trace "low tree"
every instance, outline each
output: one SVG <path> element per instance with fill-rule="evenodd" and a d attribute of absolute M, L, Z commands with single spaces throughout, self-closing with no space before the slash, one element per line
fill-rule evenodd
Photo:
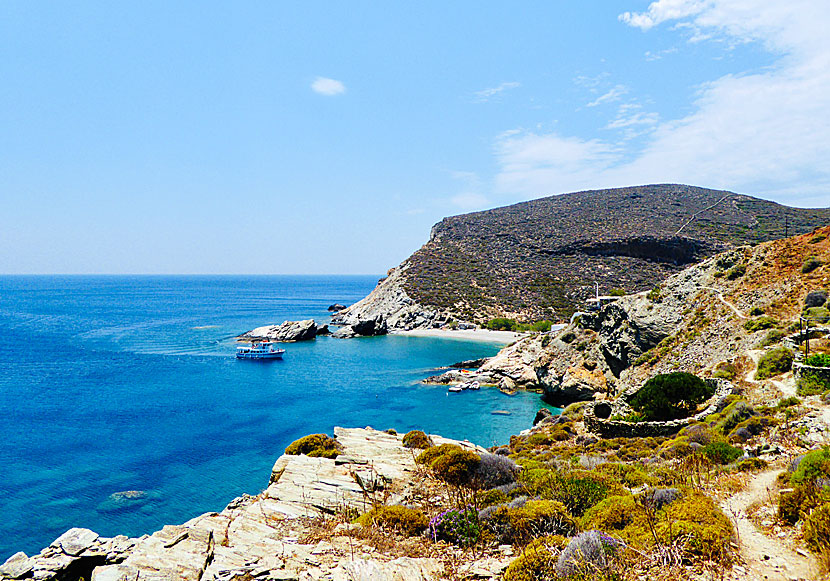
<path fill-rule="evenodd" d="M 657 375 L 648 380 L 643 386 L 629 401 L 632 408 L 641 413 L 646 421 L 663 421 L 686 417 L 694 413 L 698 405 L 710 397 L 714 392 L 714 388 L 710 386 L 702 379 L 690 373 L 684 372 L 674 372 L 666 374 Z"/>

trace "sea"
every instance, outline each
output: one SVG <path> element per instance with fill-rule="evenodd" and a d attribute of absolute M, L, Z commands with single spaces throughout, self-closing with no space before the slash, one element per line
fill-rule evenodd
<path fill-rule="evenodd" d="M 257 494 L 267 486 L 272 465 L 291 441 L 310 433 L 332 433 L 335 426 L 425 431 L 489 446 L 508 443 L 510 435 L 530 427 L 536 410 L 545 406 L 536 393 L 521 392 L 510 396 L 487 386 L 476 392 L 448 393 L 445 387 L 425 385 L 421 380 L 453 362 L 494 355 L 501 345 L 456 339 L 394 335 L 341 340 L 323 336 L 308 342 L 287 344 L 284 360 L 265 362 L 236 360 L 234 337 L 260 325 L 312 318 L 322 325 L 330 320 L 327 308 L 332 303 L 353 304 L 377 285 L 378 276 L 0 276 L 0 494 L 3 500 L 0 521 L 0 563 L 19 550 L 33 555 L 71 527 L 86 527 L 104 536 L 149 534 L 167 524 L 178 524 L 205 512 L 222 510 L 228 502 L 244 493 Z"/>

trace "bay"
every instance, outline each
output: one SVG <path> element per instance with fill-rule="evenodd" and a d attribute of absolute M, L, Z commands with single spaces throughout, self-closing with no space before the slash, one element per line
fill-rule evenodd
<path fill-rule="evenodd" d="M 337 302 L 349 304 L 365 296 L 377 283 L 376 276 L 1 276 L 0 285 L 0 479 L 4 510 L 0 525 L 0 562 L 20 549 L 32 555 L 73 525 L 90 528 L 105 536 L 144 534 L 208 511 L 220 510 L 240 493 L 256 494 L 267 486 L 271 465 L 291 441 L 308 433 L 331 432 L 334 426 L 392 428 L 402 433 L 415 428 L 488 446 L 506 443 L 510 435 L 528 427 L 542 403 L 536 393 L 507 396 L 492 388 L 448 395 L 445 388 L 422 385 L 420 380 L 448 363 L 495 354 L 499 345 L 454 339 L 396 336 L 342 340 L 323 337 L 311 342 L 288 344 L 284 361 L 263 362 L 241 361 L 234 358 L 234 336 L 260 325 L 308 318 L 328 322 L 327 305 Z"/>

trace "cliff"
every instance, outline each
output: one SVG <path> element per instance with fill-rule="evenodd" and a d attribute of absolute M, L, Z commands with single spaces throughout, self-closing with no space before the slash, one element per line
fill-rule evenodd
<path fill-rule="evenodd" d="M 337 314 L 336 321 L 350 326 L 368 320 L 383 321 L 389 330 L 436 326 L 451 320 L 481 323 L 493 317 L 506 316 L 524 320 L 561 319 L 580 309 L 584 300 L 595 293 L 595 281 L 604 295 L 616 287 L 631 293 L 648 289 L 687 266 L 734 247 L 768 241 L 802 233 L 830 223 L 830 209 L 806 209 L 792 208 L 744 195 L 682 185 L 665 184 L 580 192 L 553 196 L 495 209 L 446 218 L 433 227 L 429 241 L 390 273 L 368 297 Z"/>

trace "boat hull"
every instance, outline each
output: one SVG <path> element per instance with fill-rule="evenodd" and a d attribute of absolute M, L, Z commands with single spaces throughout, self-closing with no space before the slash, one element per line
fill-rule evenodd
<path fill-rule="evenodd" d="M 237 353 L 236 356 L 239 359 L 264 360 L 282 359 L 284 351 L 278 351 L 280 352 L 264 353 Z"/>

